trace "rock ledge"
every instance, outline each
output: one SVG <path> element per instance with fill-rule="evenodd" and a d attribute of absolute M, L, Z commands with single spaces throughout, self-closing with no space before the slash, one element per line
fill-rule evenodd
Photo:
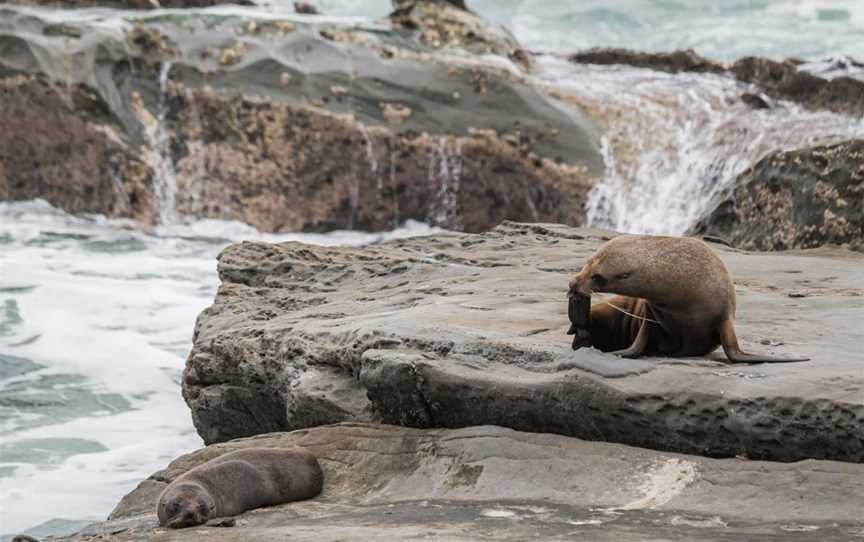
<path fill-rule="evenodd" d="M 219 258 L 221 285 L 215 303 L 199 317 L 182 387 L 198 431 L 208 444 L 256 434 L 348 421 L 376 421 L 414 427 L 458 427 L 493 424 L 525 431 L 554 433 L 670 451 L 718 457 L 740 456 L 787 461 L 814 458 L 864 462 L 864 376 L 856 342 L 861 332 L 864 256 L 839 249 L 780 254 L 751 254 L 717 248 L 738 284 L 738 336 L 751 351 L 812 356 L 808 364 L 727 365 L 721 351 L 708 358 L 622 360 L 591 349 L 574 352 L 569 349 L 565 295 L 567 279 L 610 233 L 552 225 L 506 223 L 486 235 L 451 234 L 397 241 L 363 248 L 321 248 L 298 244 L 243 243 L 227 248 Z"/>
<path fill-rule="evenodd" d="M 562 540 L 585 539 L 607 541 L 682 540 L 819 540 L 847 540 L 864 532 L 860 517 L 862 498 L 859 485 L 864 466 L 818 460 L 791 464 L 684 457 L 617 445 L 587 442 L 562 436 L 522 433 L 498 427 L 475 427 L 456 430 L 424 430 L 364 424 L 343 424 L 287 433 L 277 433 L 211 446 L 183 456 L 146 480 L 122 500 L 109 521 L 86 528 L 75 540 L 163 540 L 268 541 L 404 540 L 432 536 L 438 540 Z M 302 444 L 320 458 L 326 478 L 324 493 L 314 500 L 252 511 L 239 516 L 236 528 L 203 527 L 176 531 L 158 529 L 153 509 L 159 493 L 169 481 L 202 462 L 236 449 L 252 446 L 281 447 Z"/>

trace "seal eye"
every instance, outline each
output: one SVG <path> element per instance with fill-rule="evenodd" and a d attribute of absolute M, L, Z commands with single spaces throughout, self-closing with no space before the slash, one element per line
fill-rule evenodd
<path fill-rule="evenodd" d="M 596 286 L 601 287 L 606 285 L 607 281 L 603 276 L 598 274 L 595 274 L 591 276 L 591 280 L 594 286 Z"/>
<path fill-rule="evenodd" d="M 626 279 L 630 277 L 630 273 L 623 273 L 618 275 L 617 274 L 616 278 L 621 280 Z"/>

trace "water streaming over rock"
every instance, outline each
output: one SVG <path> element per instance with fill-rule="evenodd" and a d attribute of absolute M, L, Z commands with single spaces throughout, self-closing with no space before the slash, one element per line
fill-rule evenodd
<path fill-rule="evenodd" d="M 169 225 L 177 223 L 179 219 L 176 206 L 177 190 L 176 172 L 170 149 L 171 134 L 166 124 L 167 104 L 166 92 L 172 63 L 167 61 L 160 64 L 159 79 L 159 92 L 157 100 L 155 116 L 146 110 L 140 102 L 135 104 L 135 108 L 144 128 L 144 134 L 147 140 L 148 146 L 145 153 L 145 158 L 154 171 L 154 187 L 159 207 L 158 218 L 161 225 Z"/>
<path fill-rule="evenodd" d="M 625 232 L 682 234 L 706 212 L 719 193 L 729 186 L 737 175 L 771 150 L 834 142 L 864 135 L 864 120 L 826 112 L 813 112 L 788 102 L 772 102 L 770 109 L 754 110 L 741 100 L 742 93 L 758 91 L 727 76 L 687 73 L 671 74 L 623 66 L 574 65 L 561 58 L 542 56 L 543 77 L 548 79 L 573 102 L 590 112 L 606 130 L 601 142 L 607 173 L 590 194 L 587 208 L 589 224 Z"/>
<path fill-rule="evenodd" d="M 428 217 L 433 224 L 449 229 L 458 231 L 463 229 L 458 208 L 458 201 L 461 181 L 462 161 L 461 140 L 447 136 L 438 136 L 428 159 L 428 182 L 438 188 L 430 203 Z"/>

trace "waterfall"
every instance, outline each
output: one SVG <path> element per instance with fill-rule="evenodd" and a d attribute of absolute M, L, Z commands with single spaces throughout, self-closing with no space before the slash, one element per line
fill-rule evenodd
<path fill-rule="evenodd" d="M 600 144 L 606 168 L 605 176 L 590 192 L 586 210 L 589 224 L 625 232 L 682 234 L 700 218 L 723 191 L 731 186 L 736 176 L 770 151 L 830 143 L 864 135 L 864 120 L 827 112 L 808 111 L 793 103 L 772 101 L 770 109 L 753 110 L 741 100 L 741 93 L 759 91 L 726 76 L 690 73 L 672 74 L 622 66 L 573 65 L 562 58 L 542 58 L 546 77 L 552 80 L 555 88 L 565 91 L 566 100 L 584 109 L 605 131 Z"/>
<path fill-rule="evenodd" d="M 462 165 L 463 159 L 460 139 L 446 136 L 436 136 L 436 144 L 432 146 L 429 159 L 428 181 L 435 191 L 430 202 L 428 216 L 432 224 L 452 230 L 461 231 L 463 226 L 458 207 L 458 199 L 460 187 Z"/>
<path fill-rule="evenodd" d="M 176 224 L 179 219 L 176 206 L 177 187 L 175 170 L 170 147 L 170 132 L 166 124 L 167 106 L 166 94 L 170 71 L 172 66 L 171 62 L 163 62 L 160 67 L 159 80 L 159 94 L 157 100 L 155 117 L 146 110 L 140 100 L 135 104 L 136 112 L 144 127 L 144 134 L 149 147 L 145 152 L 145 159 L 154 171 L 154 189 L 159 206 L 158 213 L 158 224 L 163 225 Z"/>

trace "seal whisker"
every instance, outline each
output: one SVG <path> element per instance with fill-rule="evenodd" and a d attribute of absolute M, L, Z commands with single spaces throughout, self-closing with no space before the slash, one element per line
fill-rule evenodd
<path fill-rule="evenodd" d="M 659 325 L 661 323 L 656 320 L 649 318 L 633 314 L 616 305 L 615 305 L 608 301 L 605 301 L 600 304 L 605 304 L 618 311 L 626 315 L 639 320 L 655 323 Z"/>

